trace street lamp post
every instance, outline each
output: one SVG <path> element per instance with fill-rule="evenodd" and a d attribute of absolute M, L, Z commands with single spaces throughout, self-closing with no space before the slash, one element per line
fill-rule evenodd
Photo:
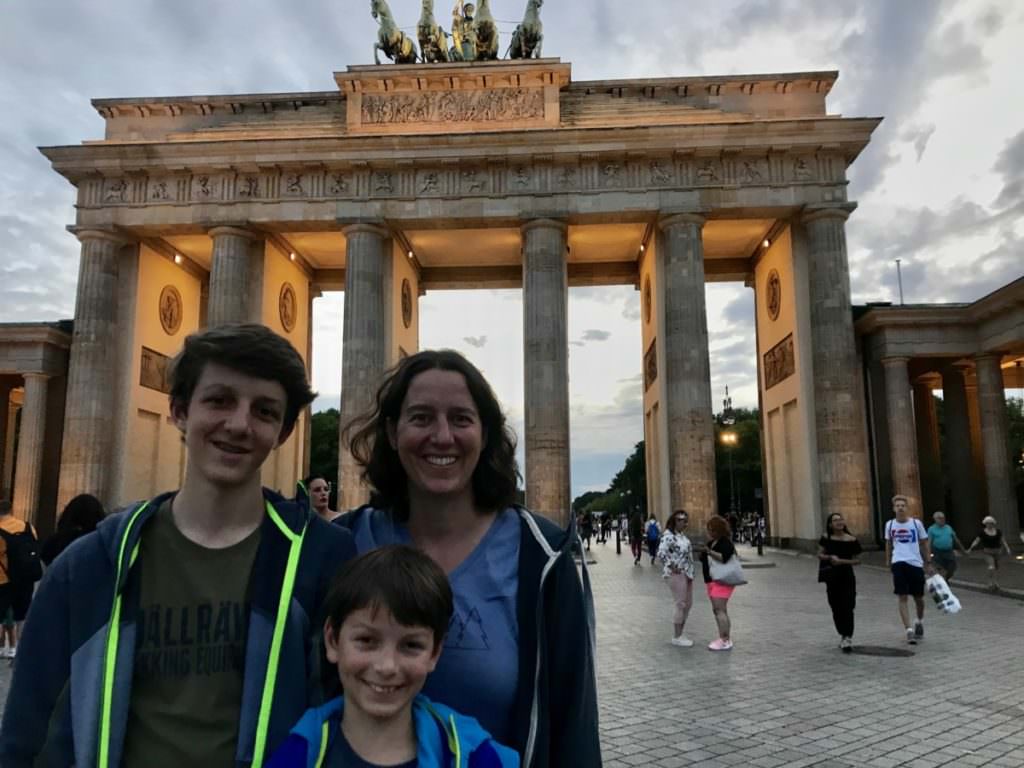
<path fill-rule="evenodd" d="M 736 433 L 732 431 L 726 431 L 721 434 L 721 441 L 727 448 L 729 459 L 729 479 L 730 501 L 730 513 L 735 517 L 733 518 L 738 520 L 736 491 L 734 475 L 733 453 L 734 449 L 738 442 L 738 437 Z"/>

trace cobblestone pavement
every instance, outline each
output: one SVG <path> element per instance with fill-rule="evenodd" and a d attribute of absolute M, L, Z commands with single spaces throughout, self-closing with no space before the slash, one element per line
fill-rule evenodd
<path fill-rule="evenodd" d="M 916 648 L 905 645 L 888 574 L 881 569 L 859 568 L 856 644 L 913 651 L 914 656 L 900 658 L 841 654 L 814 558 L 768 550 L 764 559 L 777 567 L 749 569 L 749 584 L 738 588 L 730 603 L 735 649 L 713 654 L 705 646 L 714 636 L 714 619 L 698 572 L 693 609 L 685 631 L 697 644 L 689 649 L 671 646 L 671 604 L 668 588 L 646 556 L 637 568 L 626 550 L 618 557 L 611 543 L 592 547 L 596 564 L 590 567 L 597 604 L 600 710 L 605 766 L 718 767 L 927 768 L 934 766 L 1024 766 L 1024 602 L 961 589 L 962 614 L 945 617 L 929 602 L 925 619 L 926 637 Z M 757 553 L 742 547 L 743 559 L 755 564 Z"/>
<path fill-rule="evenodd" d="M 776 567 L 748 569 L 749 584 L 739 588 L 730 603 L 735 649 L 715 654 L 704 647 L 714 637 L 714 622 L 699 574 L 687 634 L 698 643 L 691 649 L 671 647 L 671 605 L 668 589 L 647 557 L 635 568 L 627 549 L 617 557 L 612 542 L 593 545 L 591 573 L 597 602 L 599 689 L 605 766 L 792 768 L 910 768 L 994 766 L 1022 768 L 1024 756 L 1024 602 L 961 589 L 962 613 L 948 618 L 928 604 L 925 639 L 911 657 L 895 658 L 840 654 L 822 586 L 815 583 L 816 564 L 812 558 L 769 550 L 763 559 Z M 863 566 L 858 573 L 857 644 L 906 651 L 887 573 Z M 0 704 L 6 699 L 10 666 L 0 661 Z M 752 550 L 740 549 L 752 566 L 760 560 Z"/>

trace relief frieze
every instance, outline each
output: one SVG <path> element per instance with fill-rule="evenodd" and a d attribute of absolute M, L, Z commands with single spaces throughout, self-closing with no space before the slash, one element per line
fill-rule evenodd
<path fill-rule="evenodd" d="M 501 89 L 470 91 L 433 91 L 384 95 L 363 94 L 361 106 L 361 122 L 365 125 L 386 125 L 393 124 L 518 121 L 544 118 L 544 94 L 543 89 L 505 88 Z"/>
<path fill-rule="evenodd" d="M 411 162 L 390 167 L 361 164 L 338 168 L 250 171 L 228 174 L 201 173 L 147 176 L 143 173 L 115 178 L 95 178 L 80 186 L 80 205 L 91 208 L 137 205 L 269 202 L 294 199 L 311 200 L 345 198 L 355 200 L 430 197 L 451 197 L 559 193 L 596 193 L 626 190 L 663 190 L 734 186 L 747 187 L 812 184 L 833 186 L 845 183 L 843 157 L 771 153 L 760 156 L 695 157 L 687 156 L 617 159 L 582 154 L 572 165 L 564 161 L 552 163 L 551 158 L 531 158 L 512 163 L 497 159 L 477 165 L 461 164 L 457 167 L 417 166 Z M 830 199 L 841 199 L 842 193 L 829 190 Z"/>

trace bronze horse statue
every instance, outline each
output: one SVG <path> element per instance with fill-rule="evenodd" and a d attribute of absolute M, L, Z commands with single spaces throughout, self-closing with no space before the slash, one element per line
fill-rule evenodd
<path fill-rule="evenodd" d="M 476 60 L 493 60 L 498 58 L 499 36 L 497 25 L 491 13 L 488 0 L 478 0 L 479 4 L 476 10 L 474 25 L 476 36 Z"/>
<path fill-rule="evenodd" d="M 528 0 L 523 20 L 516 28 L 513 34 L 508 54 L 510 58 L 517 59 L 540 58 L 543 35 L 543 28 L 539 14 L 539 10 L 544 0 Z"/>
<path fill-rule="evenodd" d="M 417 59 L 417 50 L 414 42 L 400 30 L 395 22 L 386 0 L 371 0 L 371 14 L 374 19 L 379 19 L 378 39 L 374 44 L 374 56 L 376 64 L 380 64 L 378 52 L 382 51 L 397 64 L 415 63 Z"/>
<path fill-rule="evenodd" d="M 422 0 L 422 11 L 417 27 L 417 35 L 420 47 L 421 59 L 424 63 L 450 62 L 447 33 L 436 23 L 433 13 L 434 0 Z"/>

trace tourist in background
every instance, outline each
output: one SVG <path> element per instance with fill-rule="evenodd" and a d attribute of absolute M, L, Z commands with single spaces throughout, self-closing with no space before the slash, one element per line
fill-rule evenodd
<path fill-rule="evenodd" d="M 980 544 L 986 557 L 989 583 L 988 588 L 994 591 L 998 590 L 998 571 L 1001 558 L 1003 554 L 1012 555 L 1012 552 L 1002 532 L 997 526 L 995 518 L 987 516 L 982 519 L 982 529 L 967 550 L 968 555 Z"/>
<path fill-rule="evenodd" d="M 634 556 L 634 565 L 640 565 L 643 552 L 643 527 L 641 514 L 637 509 L 630 514 L 628 524 L 628 534 L 631 552 Z"/>
<path fill-rule="evenodd" d="M 706 590 L 711 602 L 719 636 L 709 644 L 708 649 L 714 651 L 727 651 L 733 648 L 731 637 L 731 621 L 727 611 L 728 601 L 736 587 L 714 581 L 711 575 L 709 558 L 724 563 L 729 561 L 737 553 L 731 539 L 731 532 L 727 521 L 719 515 L 714 515 L 709 518 L 706 529 L 707 540 L 700 553 L 700 557 Z"/>
<path fill-rule="evenodd" d="M 946 523 L 946 515 L 941 511 L 936 511 L 933 515 L 933 524 L 926 529 L 931 543 L 932 562 L 944 578 L 948 580 L 952 578 L 957 569 L 955 549 L 957 547 L 964 553 L 966 549 L 958 538 L 953 528 Z"/>
<path fill-rule="evenodd" d="M 309 497 L 311 508 L 323 519 L 327 522 L 331 522 L 341 514 L 330 508 L 329 504 L 331 491 L 331 483 L 323 476 L 314 474 L 306 478 L 304 484 Z"/>
<path fill-rule="evenodd" d="M 80 494 L 72 499 L 65 507 L 58 520 L 56 532 L 43 543 L 40 555 L 44 564 L 49 566 L 64 549 L 78 538 L 94 530 L 105 516 L 105 511 L 101 502 L 92 494 Z"/>
<path fill-rule="evenodd" d="M 847 530 L 844 518 L 840 513 L 831 513 L 826 520 L 825 533 L 819 540 L 819 570 L 818 581 L 825 583 L 828 602 L 831 609 L 835 627 L 841 638 L 839 647 L 845 653 L 852 653 L 852 639 L 854 632 L 854 614 L 856 599 L 856 580 L 852 566 L 860 564 L 861 547 L 859 541 Z"/>
<path fill-rule="evenodd" d="M 433 558 L 447 574 L 454 594 L 454 615 L 443 653 L 423 690 L 427 696 L 476 719 L 499 742 L 516 748 L 526 768 L 601 765 L 595 673 L 593 607 L 584 566 L 585 591 L 571 551 L 578 534 L 572 521 L 564 531 L 550 521 L 514 505 L 519 474 L 515 458 L 515 438 L 487 381 L 476 367 L 455 351 L 427 351 L 406 357 L 384 379 L 370 411 L 347 426 L 342 441 L 363 469 L 363 479 L 371 490 L 370 504 L 345 514 L 335 522 L 353 530 L 360 553 L 394 543 L 410 544 Z"/>
<path fill-rule="evenodd" d="M 885 561 L 892 574 L 894 591 L 898 598 L 898 610 L 908 644 L 916 644 L 924 637 L 923 621 L 925 608 L 923 597 L 925 588 L 925 565 L 930 563 L 931 555 L 928 534 L 921 521 L 909 515 L 907 497 L 899 494 L 892 497 L 894 518 L 886 523 L 884 532 L 885 544 Z M 917 619 L 911 627 L 908 600 L 909 596 L 914 598 Z"/>
<path fill-rule="evenodd" d="M 693 642 L 684 633 L 685 624 L 692 605 L 693 591 L 694 566 L 691 542 L 684 532 L 688 523 L 688 514 L 681 508 L 668 517 L 658 550 L 658 559 L 664 564 L 663 576 L 667 581 L 674 601 L 673 632 L 671 644 L 682 647 L 693 647 Z"/>
<path fill-rule="evenodd" d="M 3 633 L 6 646 L 2 654 L 7 658 L 15 658 L 21 626 L 25 620 L 31 603 L 36 582 L 42 576 L 42 566 L 39 555 L 39 547 L 34 528 L 27 522 L 15 517 L 12 513 L 12 505 L 8 500 L 0 499 L 0 617 L 5 621 Z M 9 614 L 11 621 L 6 622 Z"/>
<path fill-rule="evenodd" d="M 652 513 L 646 524 L 645 531 L 645 536 L 648 550 L 651 560 L 651 565 L 654 565 L 661 533 L 657 520 Z"/>

